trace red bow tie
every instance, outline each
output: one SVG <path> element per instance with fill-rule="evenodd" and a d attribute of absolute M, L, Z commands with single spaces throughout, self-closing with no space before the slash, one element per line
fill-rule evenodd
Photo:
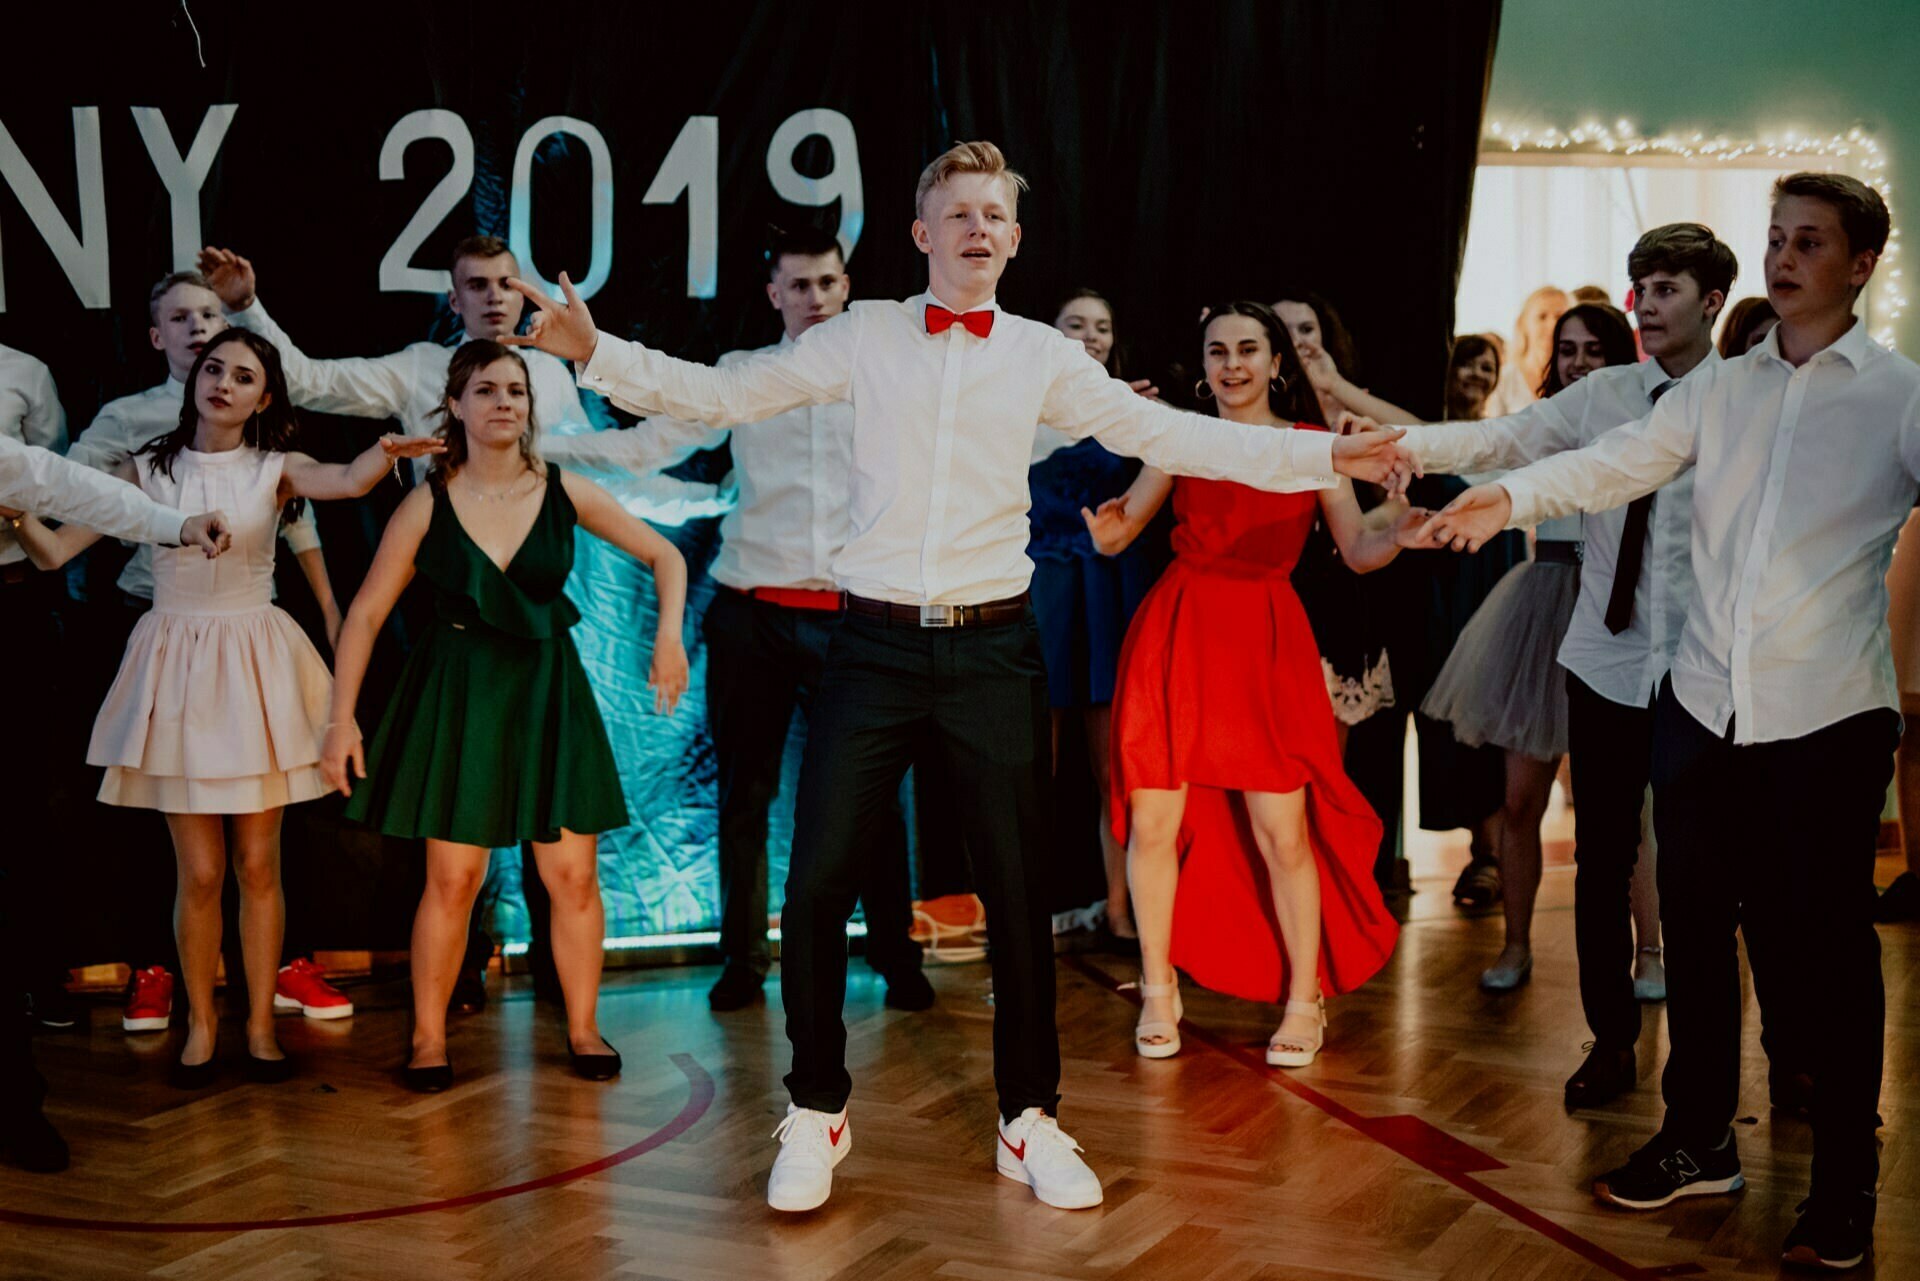
<path fill-rule="evenodd" d="M 970 333 L 978 338 L 984 339 L 988 337 L 993 326 L 994 314 L 991 309 L 957 313 L 935 304 L 927 304 L 925 310 L 925 322 L 928 335 L 937 335 L 945 332 L 958 322 Z"/>

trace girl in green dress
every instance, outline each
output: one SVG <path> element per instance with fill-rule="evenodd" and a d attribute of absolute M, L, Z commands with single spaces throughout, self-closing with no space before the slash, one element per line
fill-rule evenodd
<path fill-rule="evenodd" d="M 597 876 L 596 834 L 629 822 L 608 739 L 569 631 L 579 614 L 562 590 L 572 566 L 575 523 L 645 563 L 655 575 L 660 611 L 650 676 L 657 711 L 670 712 L 688 684 L 688 660 L 681 637 L 688 571 L 677 549 L 592 482 L 541 462 L 527 369 L 518 353 L 490 340 L 464 344 L 452 358 L 440 433 L 447 446 L 427 480 L 398 507 L 342 628 L 322 768 L 349 797 L 347 814 L 391 836 L 426 838 L 427 876 L 410 943 L 416 1015 L 406 1084 L 422 1091 L 447 1089 L 446 1011 L 491 849 L 532 840 L 539 873 L 552 898 L 551 944 L 567 1011 L 570 1059 L 580 1075 L 603 1080 L 619 1072 L 620 1059 L 599 1033 L 595 1016 L 605 923 Z M 410 656 L 369 752 L 353 715 L 376 635 L 416 572 L 432 587 L 437 619 Z"/>

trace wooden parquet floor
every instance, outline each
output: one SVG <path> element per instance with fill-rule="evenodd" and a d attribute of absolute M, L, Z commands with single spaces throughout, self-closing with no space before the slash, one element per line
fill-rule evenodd
<path fill-rule="evenodd" d="M 1741 1147 L 1749 1188 L 1636 1217 L 1597 1207 L 1585 1191 L 1591 1174 L 1623 1158 L 1656 1124 L 1664 1023 L 1655 1006 L 1642 1042 L 1642 1090 L 1605 1110 L 1566 1116 L 1559 1091 L 1584 1039 L 1572 958 L 1571 869 L 1551 867 L 1542 893 L 1534 983 L 1505 999 L 1481 995 L 1473 980 L 1499 943 L 1499 920 L 1455 915 L 1444 875 L 1421 879 L 1398 954 L 1380 980 L 1332 1007 L 1331 1048 L 1312 1068 L 1281 1077 L 1258 1062 L 1273 1011 L 1190 991 L 1188 1048 L 1172 1061 L 1144 1062 L 1129 1047 L 1134 1006 L 1110 985 L 1130 976 L 1110 957 L 1064 960 L 1059 970 L 1067 1128 L 1107 1183 L 1107 1204 L 1092 1212 L 1055 1212 L 994 1172 L 987 968 L 978 964 L 935 972 L 941 1002 L 926 1015 L 884 1010 L 881 987 L 856 962 L 849 1008 L 855 1145 L 824 1211 L 776 1217 L 762 1201 L 786 1057 L 777 1004 L 719 1017 L 705 1007 L 712 970 L 631 972 L 608 977 L 601 1017 L 629 1064 L 621 1082 L 597 1087 L 567 1074 L 560 1023 L 512 981 L 454 1035 L 458 1088 L 442 1097 L 412 1097 L 393 1082 L 407 1033 L 403 983 L 358 987 L 359 1014 L 342 1024 L 283 1021 L 282 1038 L 303 1069 L 284 1086 L 247 1085 L 235 1072 L 210 1093 L 182 1096 L 163 1083 L 172 1038 L 122 1036 L 110 1006 L 95 1006 L 88 1030 L 40 1037 L 39 1058 L 56 1091 L 49 1109 L 76 1148 L 72 1171 L 47 1178 L 0 1166 L 0 1277 L 13 1278 L 489 1279 L 649 1278 L 804 1281 L 1377 1278 L 1574 1278 L 1775 1275 L 1778 1242 L 1806 1185 L 1810 1138 L 1803 1123 L 1767 1113 L 1764 1065 L 1749 1021 Z M 1864 1276 L 1920 1278 L 1920 1169 L 1906 1123 L 1920 1117 L 1920 928 L 1883 929 L 1890 1012 L 1877 1263 Z M 222 1052 L 241 1053 L 235 1025 Z"/>

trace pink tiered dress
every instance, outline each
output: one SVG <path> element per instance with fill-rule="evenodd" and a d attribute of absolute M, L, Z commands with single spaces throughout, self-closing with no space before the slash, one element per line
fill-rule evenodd
<path fill-rule="evenodd" d="M 154 607 L 135 625 L 114 684 L 97 715 L 87 762 L 107 768 L 98 797 L 103 803 L 175 813 L 246 814 L 313 799 L 331 791 L 317 767 L 331 698 L 331 675 L 324 660 L 293 619 L 270 602 L 284 454 L 245 447 L 220 453 L 181 450 L 170 475 L 154 471 L 145 455 L 134 458 L 139 486 L 156 501 L 188 513 L 222 510 L 232 522 L 233 546 L 213 561 L 191 548 L 154 550 Z"/>

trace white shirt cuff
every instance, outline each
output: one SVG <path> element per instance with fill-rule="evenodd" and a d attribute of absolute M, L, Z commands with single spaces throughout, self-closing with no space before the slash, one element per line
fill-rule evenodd
<path fill-rule="evenodd" d="M 144 541 L 160 546 L 172 547 L 181 545 L 181 531 L 187 517 L 179 513 L 163 510 L 151 515 Z"/>
<path fill-rule="evenodd" d="M 1334 437 L 1331 432 L 1297 430 L 1293 433 L 1291 459 L 1295 477 L 1302 480 L 1318 478 L 1332 484 L 1337 483 L 1338 475 L 1333 466 L 1333 449 Z"/>

